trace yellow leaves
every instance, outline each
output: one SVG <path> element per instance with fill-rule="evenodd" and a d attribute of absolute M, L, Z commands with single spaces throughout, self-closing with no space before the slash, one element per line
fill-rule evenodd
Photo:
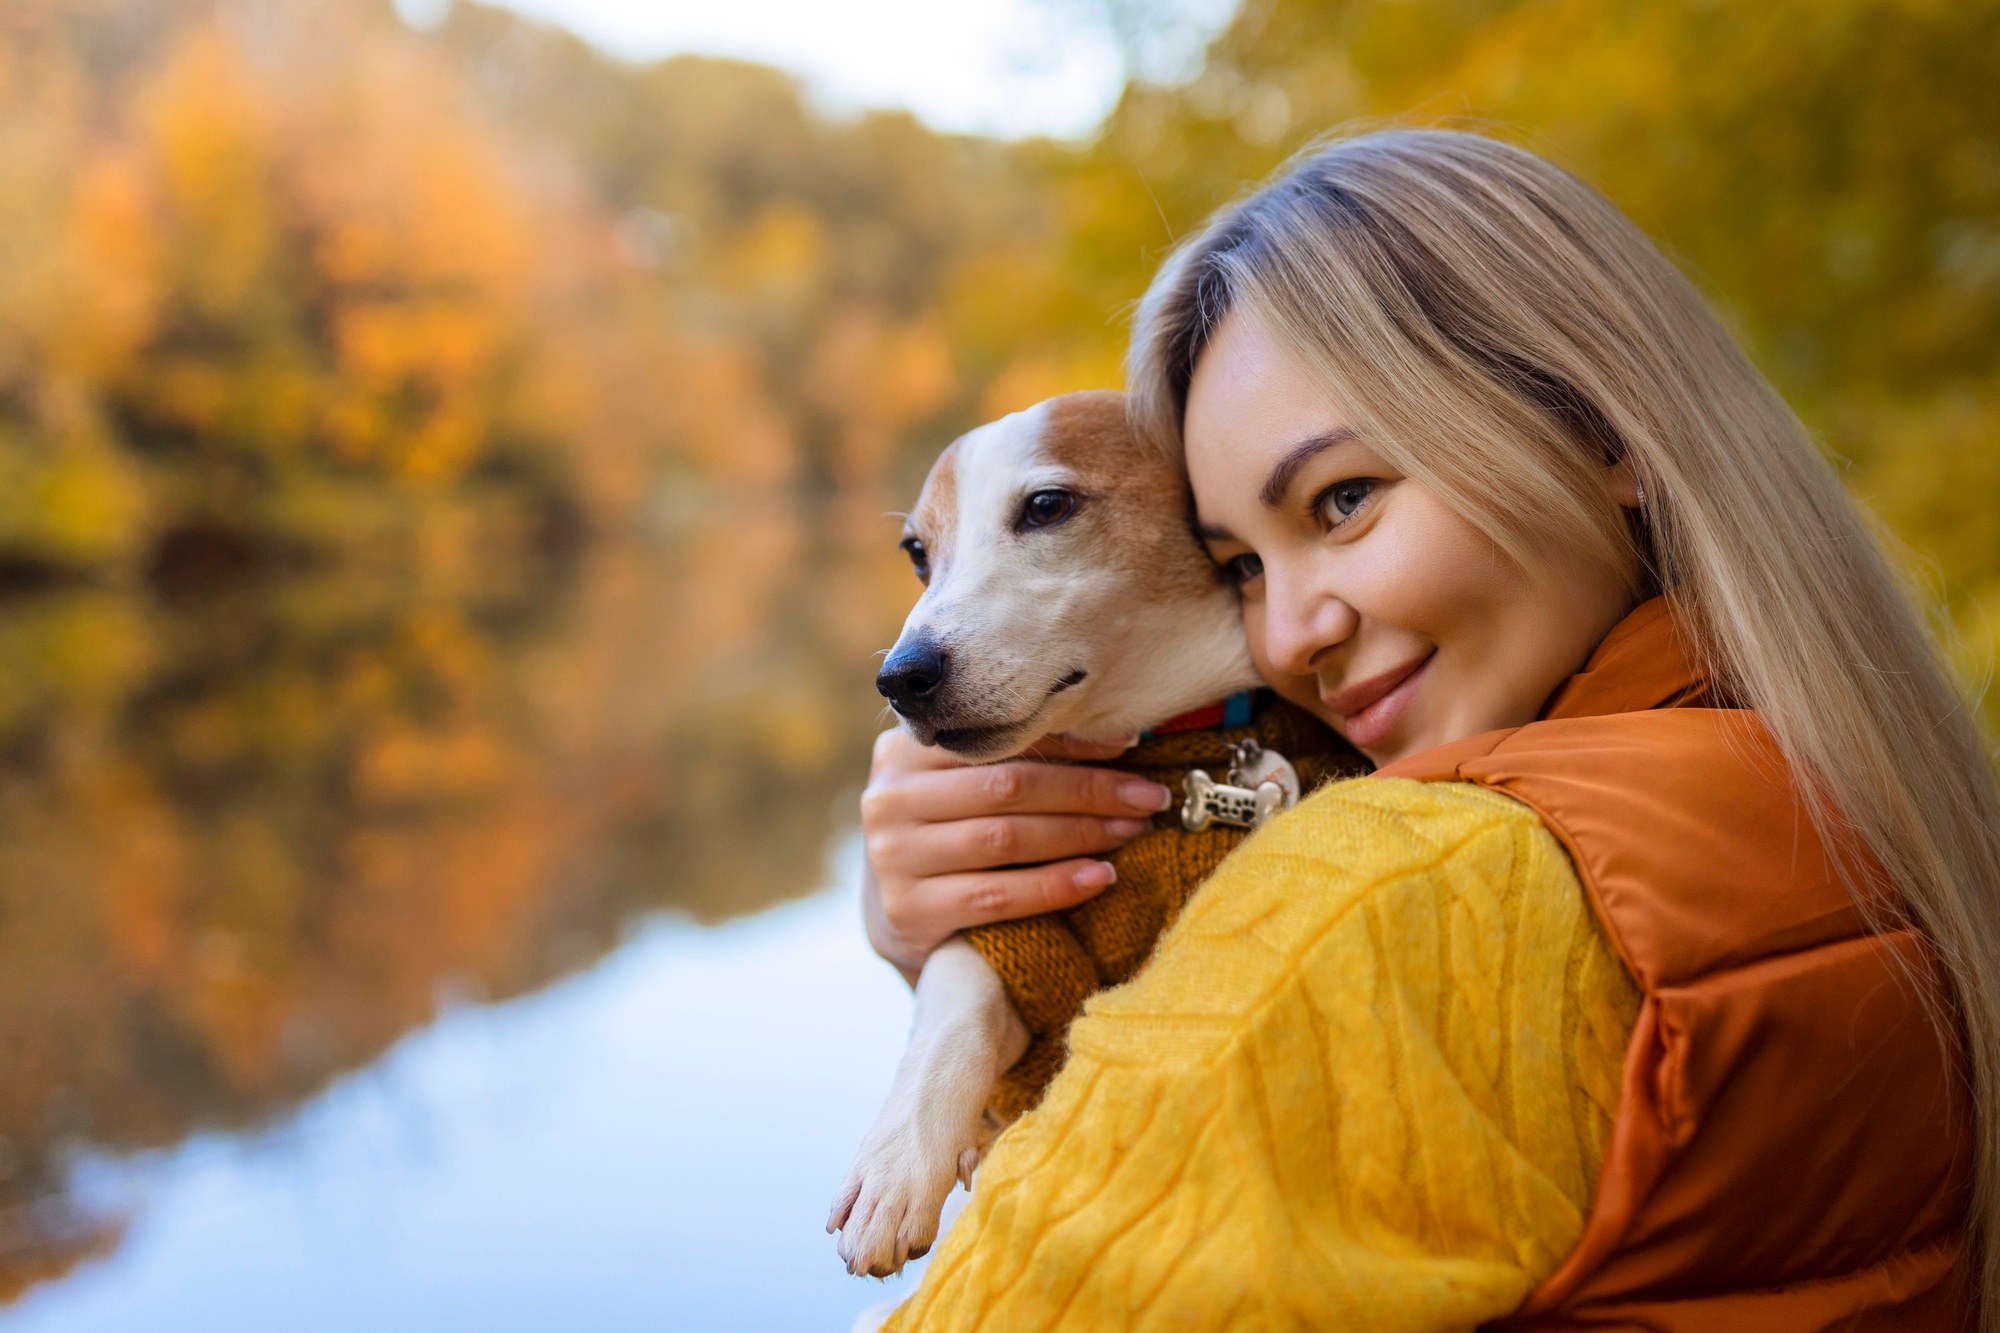
<path fill-rule="evenodd" d="M 46 599 L 29 608 L 19 608 L 0 621 L 0 658 L 7 666 L 0 674 L 0 735 L 16 735 L 24 722 L 45 712 L 62 711 L 100 719 L 131 693 L 155 665 L 154 645 L 140 609 L 129 599 L 102 592 L 84 592 Z"/>
<path fill-rule="evenodd" d="M 51 361 L 60 370 L 100 380 L 114 370 L 153 333 L 162 286 L 160 238 L 157 214 L 143 166 L 132 152 L 106 146 L 94 150 L 78 171 L 67 229 L 72 243 L 72 259 L 66 283 L 69 298 L 50 333 Z"/>
<path fill-rule="evenodd" d="M 399 247 L 399 234 L 381 219 L 352 217 L 336 218 L 327 225 L 312 254 L 316 266 L 327 279 L 339 284 L 359 286 L 387 281 L 394 273 Z"/>
<path fill-rule="evenodd" d="M 2000 496 L 2000 385 L 1943 395 L 1929 402 L 1877 403 L 1849 427 L 1872 441 L 1877 458 L 1860 476 L 1857 488 L 1870 506 L 1913 550 L 1903 552 L 1920 595 L 1947 615 L 1948 646 L 1963 681 L 1982 694 L 1988 718 L 2000 723 L 2000 694 L 1990 688 L 2000 657 L 2000 540 L 1996 540 L 1994 497 Z"/>
<path fill-rule="evenodd" d="M 953 351 L 941 327 L 935 321 L 926 319 L 886 331 L 869 373 L 862 378 L 867 413 L 900 429 L 938 410 L 957 388 Z"/>
<path fill-rule="evenodd" d="M 0 427 L 0 549 L 37 552 L 47 559 L 66 564 L 92 565 L 127 554 L 133 534 L 147 507 L 141 483 L 130 463 L 107 447 L 102 439 L 78 429 L 61 439 L 32 446 Z"/>
<path fill-rule="evenodd" d="M 538 248 L 556 239 L 543 233 L 551 222 L 489 135 L 454 111 L 449 72 L 404 52 L 356 50 L 341 100 L 291 99 L 279 88 L 268 94 L 288 115 L 288 148 L 280 160 L 286 186 L 319 277 L 366 294 L 437 295 L 450 291 L 505 318 L 519 316 L 523 293 L 539 266 Z"/>
<path fill-rule="evenodd" d="M 761 389 L 755 358 L 742 347 L 709 343 L 672 348 L 677 389 L 667 411 L 683 456 L 720 481 L 750 487 L 776 489 L 793 477 L 797 463 L 795 440 L 776 407 Z"/>
<path fill-rule="evenodd" d="M 1982 625 L 2000 575 L 2000 512 L 1984 501 L 2000 487 L 2000 386 L 1993 353 L 2000 337 L 2000 11 L 1994 0 L 1794 0 L 1756 5 L 1677 0 L 1640 4 L 1556 0 L 1464 6 L 1433 0 L 1274 0 L 1246 7 L 1209 49 L 1201 74 L 1180 88 L 1131 88 L 1093 149 L 1044 165 L 1043 193 L 1057 205 L 1048 243 L 1017 255 L 995 246 L 962 268 L 954 331 L 997 370 L 981 395 L 986 412 L 1014 407 L 1093 375 L 1089 349 L 1124 341 L 1112 319 L 1156 268 L 1167 228 L 1182 235 L 1276 164 L 1276 154 L 1248 142 L 1237 123 L 1258 87 L 1284 89 L 1296 121 L 1273 146 L 1291 146 L 1344 122 L 1467 125 L 1541 150 L 1596 185 L 1685 265 L 1741 330 L 1752 355 L 1837 453 L 1855 461 L 1850 476 L 1921 558 L 1931 560 L 1969 644 L 1991 639 Z M 1985 672 L 1984 648 L 1966 648 L 1969 678 Z"/>
<path fill-rule="evenodd" d="M 501 331 L 493 326 L 489 313 L 464 300 L 357 301 L 334 314 L 333 323 L 336 374 L 328 392 L 324 423 L 330 445 L 345 458 L 381 463 L 393 475 L 425 483 L 449 479 L 462 470 L 486 443 L 493 405 L 483 392 L 500 348 Z"/>
<path fill-rule="evenodd" d="M 98 786 L 97 801 L 114 812 L 116 836 L 103 840 L 106 854 L 101 894 L 102 911 L 112 957 L 119 970 L 143 987 L 168 981 L 185 940 L 180 915 L 188 885 L 188 849 L 157 794 L 128 770 L 114 774 Z"/>
<path fill-rule="evenodd" d="M 776 313 L 795 309 L 816 294 L 828 262 L 826 229 L 818 215 L 797 203 L 785 202 L 764 209 L 733 248 L 727 261 L 734 285 L 751 293 L 758 302 Z"/>
<path fill-rule="evenodd" d="M 957 339 L 990 364 L 977 400 L 977 416 L 986 420 L 1021 409 L 1050 396 L 1079 389 L 1114 388 L 1123 385 L 1123 328 L 1113 309 L 1092 310 L 1088 298 L 1061 290 L 1066 276 L 1048 252 L 1011 248 L 979 256 L 962 268 L 949 295 L 949 307 Z M 1097 225 L 1106 206 L 1103 191 L 1072 188 L 1065 193 L 1072 207 L 1089 219 L 1072 221 L 1079 228 Z M 1159 223 L 1143 216 L 1129 220 L 1138 228 Z"/>
<path fill-rule="evenodd" d="M 123 1149 L 171 1141 L 201 1115 L 265 1116 L 430 1016 L 439 989 L 511 994 L 593 954 L 628 903 L 728 916 L 810 887 L 823 861 L 826 809 L 864 751 L 876 710 L 852 665 L 886 641 L 914 586 L 882 516 L 912 452 L 965 423 L 987 370 L 968 370 L 940 294 L 954 260 L 988 239 L 952 175 L 971 160 L 999 173 L 1002 150 L 941 139 L 911 122 L 864 131 L 816 120 L 781 78 L 729 65 L 703 69 L 719 92 L 686 135 L 639 114 L 606 146 L 555 96 L 525 125 L 508 121 L 493 70 L 442 39 L 411 38 L 378 5 L 246 3 L 218 23 L 176 9 L 123 73 L 103 78 L 47 29 L 72 100 L 23 94 L 0 19 L 0 568 L 54 561 L 118 593 L 11 597 L 0 610 L 0 744 L 26 759 L 0 790 L 0 1022 L 16 1075 L 0 1088 L 0 1136 L 40 1145 L 51 1090 L 76 1087 L 101 1142 Z M 692 220 L 702 244 L 652 270 L 619 259 L 614 219 L 638 207 Z M 585 101 L 647 110 L 656 76 L 574 54 Z M 191 1053 L 184 1083 L 162 1086 L 129 1053 L 161 1039 Z M 552 949 L 550 922 L 590 922 L 578 943 Z M 220 567 L 215 586 L 168 571 Z M 832 481 L 831 505 L 800 499 Z"/>
<path fill-rule="evenodd" d="M 412 803 L 461 802 L 491 796 L 502 790 L 517 769 L 517 757 L 496 737 L 474 727 L 436 732 L 403 727 L 388 729 L 370 738 L 357 752 L 351 778 L 356 799 L 369 807 L 408 805 Z"/>
<path fill-rule="evenodd" d="M 880 476 L 909 427 L 940 409 L 957 389 L 952 347 L 940 323 L 930 318 L 895 326 L 873 311 L 852 311 L 835 317 L 823 332 L 807 382 L 813 401 L 843 426 L 839 466 L 843 480 L 855 482 Z"/>
<path fill-rule="evenodd" d="M 1115 348 L 1101 345 L 1073 348 L 1068 356 L 1062 358 L 1029 356 L 1006 367 L 988 383 L 981 399 L 980 416 L 989 418 L 1016 411 L 1057 394 L 1086 389 L 1116 387 L 1123 383 L 1122 359 Z"/>
<path fill-rule="evenodd" d="M 75 564 L 94 564 L 122 552 L 146 505 L 139 483 L 129 466 L 105 449 L 78 444 L 62 450 L 34 472 L 23 488 L 24 507 L 39 529 L 40 545 Z"/>
<path fill-rule="evenodd" d="M 438 609 L 412 617 L 402 628 L 411 666 L 420 670 L 447 692 L 448 697 L 462 706 L 471 702 L 490 679 L 494 664 L 487 640 L 458 615 Z"/>
<path fill-rule="evenodd" d="M 781 772 L 797 777 L 808 776 L 822 769 L 834 754 L 839 738 L 830 716 L 830 701 L 815 692 L 792 691 L 775 693 L 753 719 L 753 731 L 746 739 L 772 760 Z"/>
<path fill-rule="evenodd" d="M 173 52 L 141 99 L 140 118 L 169 203 L 180 222 L 184 292 L 204 309 L 227 309 L 250 297 L 279 238 L 270 203 L 267 168 L 273 150 L 266 136 L 266 105 L 236 49 L 218 29 L 194 32 Z"/>
<path fill-rule="evenodd" d="M 93 453 L 64 444 L 58 461 L 14 459 L 0 438 L 0 469 L 23 483 L 0 499 L 0 544 L 42 559 L 88 566 L 134 556 L 147 543 L 146 521 L 178 519 L 139 502 L 141 486 L 162 487 L 167 474 L 137 472 L 116 459 L 120 442 L 163 458 L 178 505 L 208 494 L 206 476 L 234 469 L 233 485 L 284 459 L 289 480 L 360 470 L 384 496 L 402 489 L 436 496 L 470 470 L 509 426 L 513 373 L 549 331 L 551 309 L 536 307 L 549 253 L 577 243 L 576 218 L 529 192 L 503 146 L 455 102 L 455 75 L 437 60 L 328 18 L 351 51 L 288 50 L 281 26 L 254 50 L 233 25 L 184 24 L 78 127 L 79 108 L 48 102 L 16 108 L 5 128 L 24 149 L 19 191 L 0 174 L 0 379 L 26 391 L 20 446 L 82 434 L 99 442 Z M 290 501 L 265 508 L 262 522 L 311 509 Z M 341 534 L 325 525 L 287 538 L 315 543 Z"/>
<path fill-rule="evenodd" d="M 208 361 L 184 356 L 163 358 L 150 377 L 150 407 L 157 414 L 198 436 L 218 435 L 227 423 L 233 388 L 227 369 Z"/>

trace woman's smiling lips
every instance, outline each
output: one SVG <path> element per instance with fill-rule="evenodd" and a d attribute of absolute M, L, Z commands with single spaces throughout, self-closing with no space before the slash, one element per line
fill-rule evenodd
<path fill-rule="evenodd" d="M 1422 656 L 1346 687 L 1331 697 L 1322 696 L 1326 707 L 1343 718 L 1346 738 L 1352 745 L 1365 750 L 1388 736 L 1402 719 L 1427 667 L 1435 655 L 1435 648 Z"/>

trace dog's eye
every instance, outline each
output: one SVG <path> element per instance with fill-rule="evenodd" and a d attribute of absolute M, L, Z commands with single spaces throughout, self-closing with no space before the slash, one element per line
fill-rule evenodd
<path fill-rule="evenodd" d="M 1030 494 L 1024 503 L 1022 514 L 1022 522 L 1024 527 L 1048 527 L 1062 522 L 1074 512 L 1077 498 L 1070 492 L 1060 489 L 1047 489 Z"/>
<path fill-rule="evenodd" d="M 1232 584 L 1241 587 L 1253 581 L 1263 574 L 1262 558 L 1254 553 L 1245 553 L 1232 557 L 1223 563 L 1222 567 L 1225 578 Z"/>
<path fill-rule="evenodd" d="M 909 556 L 915 573 L 922 583 L 928 584 L 931 572 L 927 550 L 920 539 L 913 537 L 904 539 L 899 545 Z"/>

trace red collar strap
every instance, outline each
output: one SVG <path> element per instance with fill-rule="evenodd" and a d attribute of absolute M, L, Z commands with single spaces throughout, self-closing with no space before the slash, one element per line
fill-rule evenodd
<path fill-rule="evenodd" d="M 1153 736 L 1225 727 L 1238 727 L 1248 725 L 1255 711 L 1256 696 L 1264 692 L 1260 690 L 1241 692 L 1209 705 L 1179 715 L 1153 727 L 1145 734 Z"/>

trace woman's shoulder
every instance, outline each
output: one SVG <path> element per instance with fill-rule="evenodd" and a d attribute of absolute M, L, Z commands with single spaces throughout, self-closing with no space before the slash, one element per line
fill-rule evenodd
<path fill-rule="evenodd" d="M 996 1142 L 971 1200 L 899 1327 L 1123 1327 L 1136 1307 L 1157 1315 L 1251 1309 L 1287 1326 L 1472 1327 L 1513 1310 L 1577 1243 L 1608 1139 L 1638 995 L 1599 931 L 1561 849 L 1529 811 L 1506 797 L 1466 786 L 1366 778 L 1326 788 L 1247 839 L 1201 889 L 1139 977 L 1092 1000 L 1070 1031 L 1070 1059 L 1042 1102 Z"/>
<path fill-rule="evenodd" d="M 1191 932 L 1236 929 L 1246 917 L 1278 911 L 1306 932 L 1382 897 L 1408 891 L 1421 881 L 1442 892 L 1460 880 L 1482 882 L 1498 872 L 1512 879 L 1516 861 L 1539 851 L 1556 852 L 1558 878 L 1566 865 L 1560 847 L 1531 808 L 1505 794 L 1470 782 L 1426 782 L 1369 776 L 1327 785 L 1246 839 L 1192 902 L 1182 924 Z"/>
<path fill-rule="evenodd" d="M 1391 849 L 1434 848 L 1440 857 L 1464 837 L 1537 826 L 1540 821 L 1530 808 L 1507 796 L 1471 782 L 1427 781 L 1372 775 L 1325 785 L 1245 841 L 1245 850 L 1262 844 L 1273 850 L 1328 852 L 1365 868 Z"/>
<path fill-rule="evenodd" d="M 1367 777 L 1326 786 L 1246 840 L 1197 893 L 1139 978 L 1094 999 L 1072 1033 L 1072 1048 L 1104 1045 L 1101 1056 L 1152 1060 L 1171 1048 L 1189 1056 L 1242 1035 L 1299 992 L 1361 984 L 1385 971 L 1420 985 L 1423 973 L 1499 965 L 1537 920 L 1588 918 L 1581 887 L 1562 847 L 1526 805 L 1472 784 Z M 1159 1049 L 1148 1039 L 1127 1050 L 1127 1037 L 1153 1030 L 1173 1034 Z"/>

